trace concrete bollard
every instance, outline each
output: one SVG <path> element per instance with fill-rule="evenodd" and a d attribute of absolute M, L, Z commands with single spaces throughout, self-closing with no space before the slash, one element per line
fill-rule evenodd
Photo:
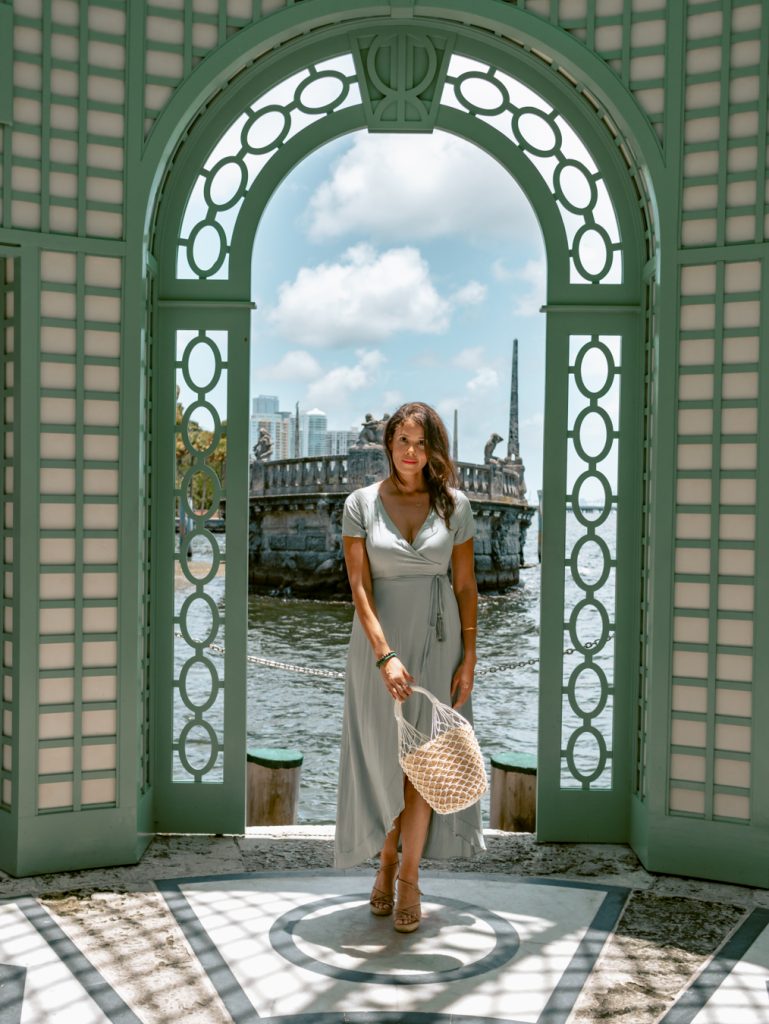
<path fill-rule="evenodd" d="M 491 756 L 490 828 L 516 832 L 534 832 L 536 825 L 536 785 L 537 763 L 536 755 L 513 752 L 505 752 Z"/>
<path fill-rule="evenodd" d="M 252 748 L 247 751 L 247 826 L 288 825 L 295 824 L 297 808 L 301 767 L 304 755 L 298 750 L 287 748 Z"/>

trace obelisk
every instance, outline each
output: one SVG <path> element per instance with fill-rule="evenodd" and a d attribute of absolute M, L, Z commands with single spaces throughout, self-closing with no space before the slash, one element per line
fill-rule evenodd
<path fill-rule="evenodd" d="M 453 428 L 452 451 L 452 457 L 455 465 L 458 460 L 458 410 L 454 409 Z"/>
<path fill-rule="evenodd" d="M 518 338 L 513 340 L 513 348 L 511 378 L 509 423 L 509 432 L 507 454 L 509 461 L 518 461 L 520 457 L 519 430 L 518 389 Z"/>

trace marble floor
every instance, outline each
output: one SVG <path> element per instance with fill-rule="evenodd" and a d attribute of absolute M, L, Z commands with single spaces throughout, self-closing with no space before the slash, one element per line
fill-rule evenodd
<path fill-rule="evenodd" d="M 158 837 L 141 866 L 21 880 L 0 876 L 0 1024 L 120 1024 L 284 1022 L 288 1024 L 584 1024 L 601 1021 L 650 1024 L 769 1024 L 769 893 L 647 875 L 625 848 L 614 848 L 614 860 L 600 847 L 537 848 L 531 839 L 489 836 L 489 857 L 461 871 L 428 866 L 421 878 L 424 918 L 420 930 L 405 936 L 394 931 L 391 918 L 374 917 L 367 906 L 372 870 L 341 872 L 322 865 L 330 851 L 329 838 L 310 833 L 299 837 L 271 835 L 206 840 L 202 837 Z"/>

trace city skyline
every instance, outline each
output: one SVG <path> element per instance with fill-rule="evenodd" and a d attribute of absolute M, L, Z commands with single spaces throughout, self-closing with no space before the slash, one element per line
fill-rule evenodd
<path fill-rule="evenodd" d="M 270 417 L 281 417 L 287 425 L 286 437 L 295 438 L 296 410 L 298 402 L 290 403 L 294 409 L 280 409 L 280 396 L 260 394 L 251 397 L 251 407 L 249 441 L 250 452 L 258 437 L 259 427 L 267 428 L 273 442 L 271 459 L 296 457 L 294 444 L 284 441 L 279 430 L 280 422 Z M 300 447 L 300 457 L 345 454 L 358 439 L 367 413 L 362 415 L 359 424 L 352 423 L 349 428 L 328 426 L 328 414 L 318 407 L 304 411 L 300 409 L 300 438 L 304 429 L 301 424 L 303 417 L 323 421 L 323 428 L 319 423 L 315 428 L 316 435 L 323 429 L 326 437 L 326 447 L 324 451 L 314 450 L 311 441 Z M 449 448 L 452 452 L 455 446 L 454 431 L 454 415 L 445 424 L 449 438 Z M 393 410 L 384 410 L 382 416 L 390 415 Z M 263 408 L 256 408 L 262 400 Z M 379 418 L 376 413 L 372 413 L 375 419 Z"/>

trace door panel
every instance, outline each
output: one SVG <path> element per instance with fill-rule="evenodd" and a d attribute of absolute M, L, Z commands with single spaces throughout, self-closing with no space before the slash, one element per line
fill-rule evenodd
<path fill-rule="evenodd" d="M 619 840 L 627 838 L 631 747 L 628 721 L 636 682 L 633 658 L 636 614 L 638 401 L 640 334 L 636 317 L 597 312 L 591 317 L 549 315 L 547 364 L 541 620 L 540 734 L 537 833 L 542 840 Z"/>
<path fill-rule="evenodd" d="M 156 640 L 157 760 L 156 828 L 174 831 L 241 832 L 244 826 L 245 784 L 245 658 L 247 615 L 247 482 L 248 324 L 232 314 L 207 315 L 207 324 L 177 309 L 161 312 L 161 344 L 167 347 L 158 378 L 157 446 L 165 472 L 160 473 L 155 540 L 162 581 L 157 623 L 173 623 L 173 629 L 159 629 Z M 218 532 L 211 520 L 226 508 L 226 533 Z"/>

